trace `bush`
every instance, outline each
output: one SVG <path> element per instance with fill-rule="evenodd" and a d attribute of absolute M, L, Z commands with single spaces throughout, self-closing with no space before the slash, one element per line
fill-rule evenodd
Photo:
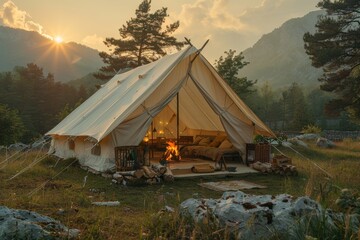
<path fill-rule="evenodd" d="M 310 124 L 308 125 L 307 125 L 304 127 L 303 128 L 301 132 L 301 133 L 306 134 L 312 133 L 316 134 L 320 134 L 322 132 L 321 128 L 315 125 Z"/>

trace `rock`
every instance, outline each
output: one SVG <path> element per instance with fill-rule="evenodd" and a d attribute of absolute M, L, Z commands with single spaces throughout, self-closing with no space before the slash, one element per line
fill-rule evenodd
<path fill-rule="evenodd" d="M 310 133 L 306 134 L 303 134 L 296 137 L 297 138 L 303 140 L 314 140 L 320 137 L 319 136 L 318 134 L 317 134 Z"/>
<path fill-rule="evenodd" d="M 301 219 L 305 225 L 312 218 L 326 219 L 328 226 L 338 226 L 333 222 L 346 217 L 342 214 L 331 214 L 327 211 L 323 210 L 320 204 L 308 197 L 300 197 L 296 199 L 287 194 L 281 194 L 276 196 L 268 195 L 249 195 L 237 190 L 237 192 L 224 192 L 223 196 L 219 199 L 204 199 L 200 200 L 191 198 L 180 204 L 180 213 L 184 215 L 188 214 L 197 222 L 204 223 L 208 223 L 209 219 L 217 219 L 220 225 L 219 228 L 226 227 L 231 227 L 232 232 L 237 233 L 237 239 L 289 239 L 295 237 L 299 230 L 298 224 Z M 355 233 L 359 230 L 357 217 L 353 217 L 351 230 Z"/>
<path fill-rule="evenodd" d="M 316 146 L 320 147 L 321 148 L 331 148 L 335 147 L 335 146 L 334 142 L 331 141 L 325 138 L 319 137 L 316 142 Z"/>
<path fill-rule="evenodd" d="M 33 150 L 37 150 L 48 151 L 50 147 L 50 138 L 51 137 L 45 136 L 41 138 L 32 143 L 30 147 L 32 151 Z"/>
<path fill-rule="evenodd" d="M 54 219 L 37 213 L 32 211 L 24 210 L 11 209 L 4 206 L 0 206 L 0 239 L 4 240 L 17 239 L 53 239 L 76 238 L 80 231 L 76 229 L 69 229 L 58 221 Z"/>
<path fill-rule="evenodd" d="M 289 142 L 293 144 L 298 145 L 303 147 L 308 148 L 308 146 L 305 142 L 301 140 L 296 137 L 294 138 L 288 139 Z"/>
<path fill-rule="evenodd" d="M 8 148 L 9 151 L 24 151 L 30 148 L 30 146 L 26 144 L 20 143 L 13 143 L 15 144 L 11 144 Z"/>
<path fill-rule="evenodd" d="M 284 141 L 283 143 L 282 141 L 282 146 L 290 148 L 288 147 L 292 147 L 293 144 L 292 143 L 288 141 Z"/>

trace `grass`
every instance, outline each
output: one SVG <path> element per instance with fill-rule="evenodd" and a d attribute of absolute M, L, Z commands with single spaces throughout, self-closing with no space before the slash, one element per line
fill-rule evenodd
<path fill-rule="evenodd" d="M 248 174 L 243 176 L 223 178 L 214 177 L 210 178 L 177 180 L 173 183 L 168 183 L 146 186 L 123 186 L 112 184 L 110 180 L 83 170 L 75 163 L 30 197 L 29 193 L 54 176 L 71 163 L 73 159 L 62 160 L 55 166 L 57 159 L 48 157 L 13 180 L 8 180 L 20 170 L 29 165 L 36 157 L 38 153 L 32 153 L 12 161 L 0 170 L 0 204 L 12 208 L 32 210 L 52 217 L 57 219 L 70 228 L 76 228 L 81 230 L 80 239 L 139 239 L 146 238 L 153 239 L 159 236 L 165 236 L 164 231 L 165 227 L 173 226 L 166 230 L 176 236 L 200 236 L 199 232 L 206 230 L 221 238 L 227 239 L 230 235 L 227 229 L 216 229 L 216 225 L 194 226 L 175 215 L 162 214 L 158 212 L 166 206 L 176 207 L 183 201 L 191 197 L 200 198 L 218 198 L 223 194 L 199 186 L 198 182 L 243 179 L 268 187 L 264 189 L 255 189 L 243 191 L 250 194 L 275 194 L 286 193 L 296 196 L 307 195 L 319 201 L 325 206 L 338 210 L 335 202 L 342 188 L 348 188 L 360 191 L 360 176 L 358 172 L 360 168 L 360 142 L 347 140 L 340 143 L 333 149 L 320 149 L 309 142 L 310 149 L 295 148 L 311 161 L 298 155 L 289 149 L 282 148 L 281 151 L 290 156 L 297 167 L 300 176 L 287 178 L 277 175 Z M 102 207 L 91 205 L 92 201 L 120 201 L 120 207 Z M 315 166 L 313 162 L 330 174 L 332 178 L 327 176 Z M 87 181 L 85 187 L 83 181 L 87 175 Z M 0 163 L 5 159 L 0 155 Z M 207 235 L 202 234 L 202 238 L 206 239 Z"/>

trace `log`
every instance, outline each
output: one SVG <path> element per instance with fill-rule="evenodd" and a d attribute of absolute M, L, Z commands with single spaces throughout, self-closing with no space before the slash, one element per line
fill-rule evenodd
<path fill-rule="evenodd" d="M 130 176 L 138 179 L 144 176 L 144 170 L 142 169 L 136 169 L 138 170 L 130 171 L 116 172 L 116 173 L 121 175 L 124 176 Z"/>
<path fill-rule="evenodd" d="M 146 178 L 150 178 L 151 179 L 153 178 L 158 174 L 152 170 L 152 169 L 147 166 L 143 166 L 142 169 L 144 170 L 145 176 Z"/>
<path fill-rule="evenodd" d="M 165 182 L 173 182 L 174 180 L 174 176 L 170 168 L 168 167 L 166 167 L 166 171 L 163 175 L 163 178 Z"/>
<path fill-rule="evenodd" d="M 152 165 L 152 169 L 159 175 L 161 176 L 162 175 L 167 171 L 167 167 L 164 166 L 160 164 L 156 164 L 158 165 Z"/>

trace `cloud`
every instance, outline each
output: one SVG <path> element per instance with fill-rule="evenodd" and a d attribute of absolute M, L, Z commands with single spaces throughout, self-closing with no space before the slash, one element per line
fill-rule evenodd
<path fill-rule="evenodd" d="M 174 19 L 180 21 L 180 28 L 174 33 L 179 39 L 185 36 L 191 39 L 195 46 L 200 47 L 204 43 L 206 39 L 210 38 L 209 46 L 205 48 L 204 52 L 210 61 L 217 59 L 226 51 L 230 49 L 236 50 L 240 52 L 251 46 L 265 34 L 279 27 L 286 21 L 295 17 L 300 17 L 311 11 L 316 9 L 317 0 L 244 0 L 240 1 L 234 0 L 197 0 L 192 3 L 183 4 L 180 12 L 173 12 L 169 14 Z"/>
<path fill-rule="evenodd" d="M 1 6 L 0 7 L 0 24 L 6 26 L 14 28 L 18 28 L 30 31 L 35 31 L 41 33 L 39 34 L 43 34 L 43 27 L 38 23 L 34 22 L 29 14 L 25 11 L 21 10 L 10 0 L 6 2 Z"/>
<path fill-rule="evenodd" d="M 108 49 L 103 42 L 104 42 L 105 39 L 104 38 L 97 35 L 98 34 L 95 34 L 87 36 L 81 40 L 81 43 L 95 49 L 97 49 L 101 51 L 107 51 Z"/>

